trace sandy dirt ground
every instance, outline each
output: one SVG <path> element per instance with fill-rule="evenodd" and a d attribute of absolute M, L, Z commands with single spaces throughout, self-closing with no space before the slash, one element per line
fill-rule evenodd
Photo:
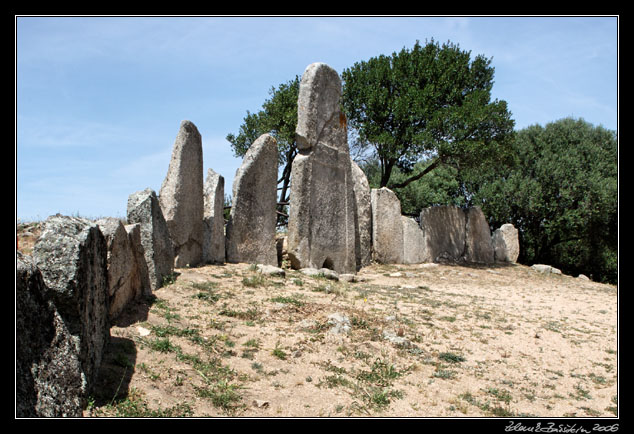
<path fill-rule="evenodd" d="M 148 298 L 132 305 L 111 328 L 111 341 L 101 371 L 99 383 L 84 416 L 92 417 L 233 417 L 237 418 L 310 417 L 444 417 L 617 417 L 617 388 L 617 288 L 563 275 L 543 275 L 523 265 L 485 267 L 449 265 L 373 265 L 359 271 L 356 282 L 335 281 L 286 269 L 285 277 L 265 276 L 248 264 L 229 264 L 176 270 L 174 278 Z"/>

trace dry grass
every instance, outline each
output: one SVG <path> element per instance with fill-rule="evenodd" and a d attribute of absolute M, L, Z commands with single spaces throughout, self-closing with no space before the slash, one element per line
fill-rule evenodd
<path fill-rule="evenodd" d="M 154 292 L 154 297 L 132 306 L 111 329 L 112 340 L 99 385 L 85 416 L 127 416 L 342 417 L 346 416 L 399 417 L 616 417 L 617 401 L 617 287 L 553 275 L 541 275 L 524 266 L 490 267 L 370 265 L 359 273 L 360 282 L 346 283 L 305 276 L 289 269 L 285 278 L 260 276 L 248 263 L 180 269 L 174 282 Z M 328 317 L 336 312 L 348 318 L 348 333 L 335 334 Z"/>

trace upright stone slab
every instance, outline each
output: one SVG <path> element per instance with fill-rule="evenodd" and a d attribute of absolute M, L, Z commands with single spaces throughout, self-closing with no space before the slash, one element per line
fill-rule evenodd
<path fill-rule="evenodd" d="M 268 134 L 264 134 L 253 143 L 245 155 L 241 167 L 237 170 L 233 186 L 233 201 L 229 219 L 226 230 L 226 261 L 235 263 L 239 262 L 254 263 L 277 266 L 277 253 L 275 241 L 276 225 L 278 151 L 276 140 Z"/>
<path fill-rule="evenodd" d="M 110 338 L 108 312 L 107 244 L 105 238 L 97 225 L 85 219 L 58 215 L 50 217 L 44 222 L 42 232 L 33 250 L 34 261 L 42 274 L 45 285 L 49 288 L 52 299 L 64 323 L 71 335 L 79 358 L 81 369 L 83 396 L 90 393 L 95 381 L 102 359 L 104 350 Z"/>
<path fill-rule="evenodd" d="M 417 222 L 412 218 L 405 216 L 401 216 L 403 228 L 403 264 L 418 264 L 426 262 L 430 262 L 431 258 L 427 250 L 427 246 L 425 241 L 423 232 Z"/>
<path fill-rule="evenodd" d="M 110 217 L 97 220 L 97 223 L 105 237 L 107 242 L 108 254 L 107 260 L 108 264 L 108 272 L 109 317 L 111 321 L 115 319 L 121 313 L 128 303 L 140 296 L 142 292 L 141 279 L 137 267 L 137 262 L 134 250 L 128 234 L 123 224 L 119 219 Z"/>
<path fill-rule="evenodd" d="M 341 81 L 336 71 L 324 63 L 313 63 L 307 67 L 301 79 L 298 100 L 298 122 L 296 130 L 296 140 L 299 153 L 294 159 L 292 168 L 288 231 L 288 255 L 292 268 L 328 268 L 340 273 L 355 273 L 357 266 L 357 250 L 355 220 L 356 214 L 351 162 L 347 140 L 346 116 L 340 111 Z"/>
<path fill-rule="evenodd" d="M 404 243 L 400 201 L 394 192 L 384 186 L 383 188 L 371 190 L 372 217 L 372 242 L 374 259 L 378 262 L 388 264 L 399 264 L 403 263 L 403 249 Z"/>
<path fill-rule="evenodd" d="M 454 206 L 436 206 L 423 209 L 420 214 L 420 226 L 423 232 L 430 260 L 434 262 L 441 262 L 446 261 L 455 262 L 463 259 L 465 248 L 465 234 L 466 218 L 465 214 L 461 208 Z"/>
<path fill-rule="evenodd" d="M 141 241 L 141 223 L 133 223 L 135 224 L 124 225 L 124 227 L 128 236 L 132 250 L 134 254 L 135 264 L 140 290 L 140 296 L 146 296 L 151 295 L 151 287 L 147 263 L 145 257 L 143 245 Z"/>
<path fill-rule="evenodd" d="M 155 192 L 149 188 L 129 195 L 127 206 L 127 220 L 129 224 L 141 223 L 141 242 L 147 267 L 150 287 L 152 291 L 162 287 L 164 277 L 172 275 L 174 268 L 174 252 L 167 224 L 164 218 Z"/>
<path fill-rule="evenodd" d="M 220 264 L 225 262 L 224 197 L 224 177 L 209 168 L 203 191 L 204 197 L 203 232 L 203 261 L 206 263 L 213 263 Z"/>
<path fill-rule="evenodd" d="M 471 263 L 479 263 L 490 264 L 494 262 L 494 252 L 490 229 L 485 216 L 480 207 L 472 207 L 465 211 L 466 220 L 465 233 L 465 261 Z"/>
<path fill-rule="evenodd" d="M 16 254 L 15 335 L 16 369 L 15 373 L 16 389 L 16 417 L 81 417 L 86 398 L 86 387 L 75 339 L 66 326 L 51 298 L 40 271 L 35 265 L 31 257 L 24 256 L 19 250 Z"/>
<path fill-rule="evenodd" d="M 494 249 L 495 259 L 496 262 L 509 262 L 513 263 L 516 262 L 519 255 L 519 242 L 518 231 L 512 224 L 508 223 L 495 230 L 492 236 L 492 240 Z"/>
<path fill-rule="evenodd" d="M 179 131 L 175 141 L 167 175 L 162 184 L 159 194 L 159 201 L 170 235 L 173 244 L 175 261 L 174 266 L 178 268 L 197 265 L 202 262 L 203 236 L 203 166 L 202 143 L 201 135 L 196 127 L 192 122 L 186 120 L 181 123 Z"/>
<path fill-rule="evenodd" d="M 355 162 L 351 160 L 353 186 L 356 208 L 356 220 L 355 224 L 356 230 L 356 245 L 355 249 L 356 255 L 357 269 L 370 265 L 372 257 L 372 212 L 370 188 L 367 178 L 361 168 Z"/>

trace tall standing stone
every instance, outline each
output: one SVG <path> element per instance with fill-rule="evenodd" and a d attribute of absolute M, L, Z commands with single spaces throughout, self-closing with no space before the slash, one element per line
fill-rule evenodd
<path fill-rule="evenodd" d="M 108 311 L 107 243 L 101 231 L 97 225 L 85 219 L 56 215 L 50 217 L 44 222 L 42 232 L 33 250 L 35 264 L 41 272 L 44 282 L 59 313 L 73 340 L 81 364 L 82 388 L 83 397 L 89 394 L 94 384 L 103 356 L 104 350 L 110 338 Z"/>
<path fill-rule="evenodd" d="M 208 169 L 207 176 L 204 187 L 203 242 L 203 261 L 206 263 L 225 263 L 225 258 L 224 204 L 224 177 L 223 177 L 211 169 Z"/>
<path fill-rule="evenodd" d="M 509 262 L 513 263 L 516 262 L 519 255 L 519 244 L 518 231 L 512 224 L 508 223 L 503 225 L 494 231 L 492 238 L 496 262 Z"/>
<path fill-rule="evenodd" d="M 403 231 L 403 225 L 401 217 L 401 207 L 400 202 L 395 193 L 386 187 L 371 190 L 372 217 L 372 240 L 374 260 L 380 263 L 389 264 L 399 264 L 403 263 L 403 248 L 404 244 Z"/>
<path fill-rule="evenodd" d="M 162 286 L 164 278 L 171 275 L 174 269 L 174 252 L 167 224 L 164 218 L 155 192 L 149 188 L 129 195 L 127 206 L 127 220 L 129 224 L 140 223 L 141 241 L 149 278 L 150 289 L 154 290 Z"/>
<path fill-rule="evenodd" d="M 356 245 L 357 269 L 370 265 L 372 258 L 372 219 L 371 190 L 366 175 L 362 170 L 355 162 L 351 160 L 352 171 L 353 187 L 356 205 Z"/>
<path fill-rule="evenodd" d="M 278 266 L 275 240 L 276 224 L 278 158 L 277 141 L 268 134 L 264 134 L 253 143 L 245 155 L 241 167 L 237 170 L 233 185 L 233 201 L 229 219 L 226 229 L 226 262 L 240 262 L 255 263 Z"/>
<path fill-rule="evenodd" d="M 480 207 L 471 207 L 465 211 L 466 220 L 465 231 L 465 261 L 471 263 L 482 263 L 489 264 L 494 262 L 494 253 L 490 229 L 485 216 Z"/>
<path fill-rule="evenodd" d="M 81 417 L 86 398 L 86 384 L 75 339 L 69 331 L 52 300 L 50 292 L 46 286 L 40 271 L 35 265 L 32 258 L 17 251 L 16 255 L 15 336 L 16 369 L 15 373 L 16 389 L 15 399 L 16 417 Z"/>
<path fill-rule="evenodd" d="M 432 262 L 450 261 L 462 261 L 465 249 L 465 233 L 466 219 L 464 211 L 460 208 L 455 206 L 434 206 L 422 210 L 420 214 L 420 226 L 423 232 L 427 246 L 429 256 Z"/>
<path fill-rule="evenodd" d="M 201 135 L 195 125 L 187 120 L 183 120 L 175 141 L 167 175 L 162 184 L 159 194 L 159 201 L 170 235 L 173 244 L 175 261 L 174 266 L 178 268 L 198 265 L 202 260 L 203 232 L 203 166 L 202 143 Z"/>
<path fill-rule="evenodd" d="M 298 122 L 296 130 L 296 141 L 299 153 L 294 159 L 292 168 L 288 231 L 288 254 L 292 268 L 329 268 L 341 273 L 352 273 L 356 272 L 355 201 L 345 115 L 340 111 L 341 81 L 336 71 L 324 63 L 313 63 L 307 67 L 301 79 L 298 100 Z"/>

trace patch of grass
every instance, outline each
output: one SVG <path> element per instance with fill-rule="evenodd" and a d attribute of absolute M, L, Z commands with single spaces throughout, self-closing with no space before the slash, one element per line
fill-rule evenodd
<path fill-rule="evenodd" d="M 299 297 L 295 295 L 290 297 L 278 296 L 270 299 L 270 301 L 278 303 L 287 304 L 291 304 L 298 308 L 304 306 L 305 304 L 304 302 L 298 299 Z"/>
<path fill-rule="evenodd" d="M 466 361 L 466 358 L 460 355 L 449 352 L 443 352 L 438 355 L 438 358 L 446 362 L 453 363 L 457 363 Z"/>
<path fill-rule="evenodd" d="M 279 347 L 279 343 L 275 345 L 277 346 L 272 350 L 272 355 L 276 357 L 281 360 L 286 360 L 287 356 L 286 352 L 285 352 L 280 348 Z"/>
<path fill-rule="evenodd" d="M 99 413 L 108 414 L 112 414 L 116 417 L 131 418 L 139 418 L 143 417 L 158 418 L 191 417 L 194 413 L 189 403 L 180 403 L 172 407 L 154 409 L 150 409 L 141 392 L 134 388 L 132 388 L 125 399 L 116 402 L 103 407 L 99 411 Z"/>
<path fill-rule="evenodd" d="M 238 392 L 241 387 L 235 384 L 231 384 L 225 380 L 221 380 L 206 387 L 195 387 L 198 396 L 211 400 L 212 404 L 230 414 L 234 413 L 237 409 L 241 407 L 239 404 L 241 402 L 242 398 Z"/>
<path fill-rule="evenodd" d="M 163 353 L 176 352 L 180 351 L 180 348 L 170 342 L 169 337 L 164 338 L 155 338 L 149 342 L 149 346 L 151 350 L 158 351 Z"/>
<path fill-rule="evenodd" d="M 256 287 L 265 286 L 267 285 L 267 281 L 265 277 L 261 274 L 258 273 L 253 275 L 249 277 L 244 277 L 242 280 L 242 284 L 247 287 Z"/>
<path fill-rule="evenodd" d="M 221 315 L 244 320 L 252 320 L 250 321 L 258 320 L 262 314 L 257 308 L 250 308 L 245 311 L 238 311 L 231 309 L 226 308 L 226 304 L 219 313 Z"/>

